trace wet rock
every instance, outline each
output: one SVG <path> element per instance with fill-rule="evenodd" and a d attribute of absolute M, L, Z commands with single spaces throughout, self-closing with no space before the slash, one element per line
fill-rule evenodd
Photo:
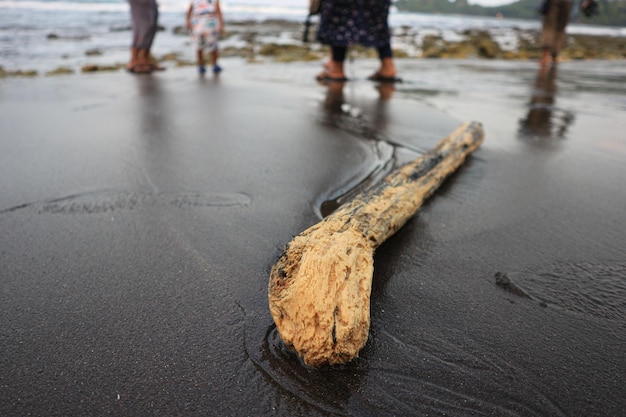
<path fill-rule="evenodd" d="M 61 36 L 55 33 L 50 33 L 45 37 L 49 40 L 63 40 L 82 41 L 87 40 L 91 37 L 89 35 L 85 35 L 65 36 Z"/>
<path fill-rule="evenodd" d="M 175 62 L 175 66 L 178 67 L 185 67 L 192 66 L 196 65 L 196 62 L 184 60 L 179 60 L 178 58 Z"/>
<path fill-rule="evenodd" d="M 166 54 L 165 54 L 160 57 L 159 61 L 177 61 L 180 55 L 178 52 L 171 52 Z"/>
<path fill-rule="evenodd" d="M 562 58 L 579 59 L 622 59 L 626 58 L 626 43 L 623 38 L 607 36 L 600 36 L 582 35 L 568 35 L 565 46 L 562 52 Z"/>
<path fill-rule="evenodd" d="M 290 29 L 298 28 L 300 27 L 300 23 L 292 21 L 281 19 L 267 19 L 260 23 L 264 26 L 269 25 L 277 26 L 281 28 L 287 29 L 292 28 Z"/>
<path fill-rule="evenodd" d="M 0 78 L 17 77 L 22 77 L 27 78 L 36 77 L 38 74 L 38 72 L 34 70 L 23 70 L 7 71 L 2 67 L 0 67 Z"/>
<path fill-rule="evenodd" d="M 125 25 L 123 26 L 116 26 L 112 27 L 109 29 L 111 32 L 115 32 L 130 31 L 132 29 L 130 25 Z"/>
<path fill-rule="evenodd" d="M 225 57 L 239 57 L 248 58 L 254 55 L 253 47 L 249 46 L 241 48 L 233 47 L 227 47 L 220 51 L 220 56 Z"/>
<path fill-rule="evenodd" d="M 189 31 L 188 30 L 185 26 L 176 26 L 172 29 L 172 33 L 175 35 L 182 35 L 187 36 L 189 35 Z"/>
<path fill-rule="evenodd" d="M 262 46 L 259 51 L 259 55 L 274 57 L 275 61 L 280 62 L 309 61 L 318 60 L 322 58 L 322 54 L 317 52 L 311 51 L 311 48 L 307 46 L 297 45 L 282 45 L 271 43 Z"/>
<path fill-rule="evenodd" d="M 409 58 L 410 56 L 407 51 L 400 49 L 393 49 L 393 56 L 400 59 L 403 58 Z"/>
<path fill-rule="evenodd" d="M 29 78 L 38 76 L 38 72 L 35 70 L 19 70 L 12 73 L 12 76 L 18 77 L 22 77 Z"/>
<path fill-rule="evenodd" d="M 258 33 L 253 31 L 252 32 L 248 32 L 242 33 L 240 35 L 241 40 L 247 43 L 251 44 L 255 43 Z"/>
<path fill-rule="evenodd" d="M 440 58 L 458 59 L 474 58 L 479 56 L 477 49 L 471 42 L 465 41 L 464 42 L 454 43 L 447 43 L 445 50 L 441 51 Z"/>
<path fill-rule="evenodd" d="M 498 43 L 494 41 L 489 33 L 485 31 L 464 31 L 465 39 L 459 42 L 451 42 L 444 40 L 441 36 L 433 35 L 427 35 L 424 39 L 422 45 L 422 56 L 425 58 L 445 58 L 462 59 L 475 57 L 492 59 L 501 57 L 502 53 L 501 49 Z"/>
<path fill-rule="evenodd" d="M 74 74 L 75 71 L 73 69 L 66 67 L 59 67 L 47 72 L 46 75 L 48 76 L 65 75 Z"/>
<path fill-rule="evenodd" d="M 100 72 L 106 72 L 117 71 L 124 67 L 124 64 L 110 65 L 85 64 L 81 69 L 81 72 L 85 73 Z"/>
<path fill-rule="evenodd" d="M 502 52 L 501 58 L 509 60 L 527 60 L 531 59 L 533 60 L 537 60 L 541 57 L 541 52 L 538 48 L 533 50 L 505 51 Z"/>
<path fill-rule="evenodd" d="M 484 32 L 476 38 L 473 38 L 473 42 L 476 46 L 479 56 L 482 57 L 491 59 L 499 57 L 501 52 L 500 48 L 497 42 L 494 41 L 488 33 Z"/>
<path fill-rule="evenodd" d="M 440 58 L 442 54 L 447 48 L 447 43 L 443 40 L 441 36 L 433 35 L 428 35 L 424 37 L 422 44 L 422 57 L 427 58 Z"/>
<path fill-rule="evenodd" d="M 520 60 L 539 59 L 541 54 L 541 40 L 538 31 L 525 31 L 517 29 L 514 33 L 517 39 L 516 48 L 503 50 L 487 31 L 468 30 L 460 34 L 466 39 L 456 42 L 450 42 L 443 39 L 440 35 L 430 34 L 424 37 L 422 43 L 422 58 L 452 58 L 456 59 L 473 58 Z M 617 60 L 626 58 L 626 44 L 623 37 L 584 35 L 577 34 L 567 36 L 564 47 L 559 57 L 563 60 L 582 59 L 600 59 Z"/>
<path fill-rule="evenodd" d="M 467 43 L 476 49 L 476 55 L 480 57 L 492 59 L 498 57 L 501 51 L 499 44 L 493 40 L 489 32 L 485 31 L 471 30 L 466 30 L 464 34 L 467 38 Z"/>
<path fill-rule="evenodd" d="M 260 23 L 255 20 L 248 19 L 246 20 L 240 20 L 233 22 L 229 23 L 229 26 L 235 25 L 244 26 L 255 26 L 259 24 L 257 23 Z"/>

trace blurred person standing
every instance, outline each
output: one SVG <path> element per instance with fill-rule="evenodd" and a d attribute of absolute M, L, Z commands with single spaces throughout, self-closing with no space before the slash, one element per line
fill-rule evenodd
<path fill-rule="evenodd" d="M 218 64 L 218 42 L 219 36 L 223 31 L 223 17 L 221 12 L 219 0 L 191 0 L 186 17 L 186 28 L 191 32 L 196 50 L 198 70 L 201 75 L 205 74 L 206 70 L 205 66 L 204 53 L 210 53 L 211 59 L 212 70 L 214 74 L 221 72 L 221 68 Z"/>
<path fill-rule="evenodd" d="M 158 6 L 156 0 L 128 0 L 130 6 L 133 35 L 131 49 L 131 57 L 130 61 L 127 65 L 127 70 L 132 73 L 142 74 L 149 73 L 155 70 L 163 70 L 164 68 L 157 65 L 152 58 L 150 51 L 158 28 Z"/>
<path fill-rule="evenodd" d="M 320 81 L 343 81 L 347 80 L 344 70 L 344 63 L 348 47 L 355 44 L 376 48 L 380 61 L 380 68 L 368 78 L 375 81 L 386 82 L 393 82 L 400 81 L 396 76 L 396 69 L 394 64 L 391 46 L 391 35 L 388 23 L 388 17 L 391 0 L 324 0 L 321 7 L 320 18 L 317 34 L 318 41 L 331 47 L 331 59 L 324 67 L 324 71 L 316 77 Z"/>
<path fill-rule="evenodd" d="M 570 20 L 573 4 L 573 0 L 544 0 L 541 7 L 540 12 L 543 14 L 541 39 L 542 43 L 542 50 L 541 65 L 546 65 L 550 63 L 556 63 L 558 55 L 562 49 L 566 35 L 565 34 L 565 29 Z"/>

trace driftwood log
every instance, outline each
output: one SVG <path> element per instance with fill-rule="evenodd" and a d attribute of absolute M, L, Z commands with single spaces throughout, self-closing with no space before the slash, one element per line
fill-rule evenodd
<path fill-rule="evenodd" d="M 281 338 L 287 347 L 295 350 L 306 364 L 313 367 L 346 363 L 356 357 L 367 341 L 370 323 L 370 297 L 373 272 L 373 257 L 375 249 L 402 226 L 450 174 L 454 172 L 483 141 L 484 134 L 481 123 L 471 122 L 462 125 L 438 143 L 436 147 L 417 159 L 396 169 L 380 182 L 360 194 L 315 225 L 302 232 L 289 243 L 271 271 L 268 290 L 269 308 Z"/>

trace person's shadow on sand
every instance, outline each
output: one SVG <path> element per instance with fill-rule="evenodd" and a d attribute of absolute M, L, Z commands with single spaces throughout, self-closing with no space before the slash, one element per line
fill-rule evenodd
<path fill-rule="evenodd" d="M 557 93 L 556 83 L 557 77 L 557 66 L 554 65 L 550 66 L 542 66 L 539 71 L 536 77 L 531 98 L 528 107 L 528 112 L 525 118 L 520 121 L 520 136 L 524 139 L 560 139 L 565 137 L 568 128 L 572 123 L 574 119 L 573 113 L 559 108 L 555 105 L 555 100 Z"/>

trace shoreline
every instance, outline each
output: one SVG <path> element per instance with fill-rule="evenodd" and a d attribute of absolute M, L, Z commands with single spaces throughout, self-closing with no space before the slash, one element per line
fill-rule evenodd
<path fill-rule="evenodd" d="M 458 31 L 430 29 L 415 29 L 408 26 L 392 27 L 392 45 L 396 59 L 474 59 L 530 61 L 540 59 L 539 31 L 519 28 L 466 29 Z M 328 54 L 328 48 L 316 42 L 303 43 L 302 38 L 304 27 L 302 23 L 277 19 L 269 19 L 262 21 L 238 21 L 228 22 L 226 28 L 227 32 L 220 41 L 220 58 L 244 58 L 248 63 L 276 62 L 301 62 L 322 61 Z M 19 68 L 0 66 L 0 78 L 18 77 L 56 76 L 83 73 L 121 71 L 125 70 L 127 49 L 119 47 L 109 49 L 86 47 L 82 56 L 62 56 L 57 60 L 47 59 Z M 606 35 L 568 33 L 565 46 L 560 57 L 563 62 L 578 60 L 626 60 L 626 43 L 623 37 Z M 195 65 L 191 43 L 183 26 L 161 27 L 155 42 L 154 57 L 161 64 L 167 67 L 182 67 Z M 375 50 L 357 46 L 350 50 L 353 58 L 375 58 Z M 81 39 L 66 39 L 54 33 L 49 33 L 45 42 L 81 42 Z M 130 33 L 130 28 L 110 28 L 115 33 Z M 316 27 L 314 23 L 309 31 L 309 38 L 314 37 Z M 159 38 L 166 38 L 164 45 L 160 45 Z"/>

